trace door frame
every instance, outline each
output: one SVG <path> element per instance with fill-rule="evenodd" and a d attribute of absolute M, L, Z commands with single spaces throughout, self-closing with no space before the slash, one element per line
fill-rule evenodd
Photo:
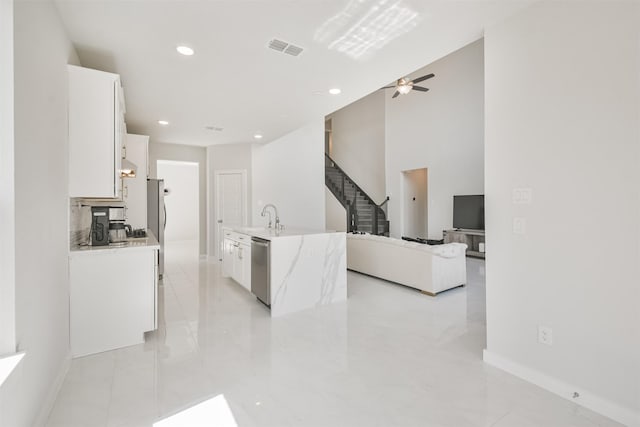
<path fill-rule="evenodd" d="M 241 174 L 242 178 L 243 205 L 242 214 L 242 225 L 247 227 L 248 217 L 248 202 L 247 179 L 247 169 L 220 169 L 214 171 L 213 193 L 213 225 L 212 229 L 214 232 L 213 240 L 215 253 L 214 252 L 215 259 L 220 261 L 222 260 L 221 241 L 221 228 L 222 224 L 218 222 L 219 198 L 220 175 L 237 174 Z"/>
<path fill-rule="evenodd" d="M 426 185 L 425 203 L 424 207 L 425 211 L 424 228 L 425 226 L 425 234 L 424 238 L 429 238 L 429 198 L 430 192 L 429 167 L 421 167 L 419 168 L 409 169 L 400 171 L 401 177 L 401 204 L 400 208 L 401 215 L 400 228 L 401 236 L 404 236 L 407 231 L 408 220 L 407 216 L 408 212 L 407 205 L 408 192 L 407 180 L 410 180 L 410 174 L 423 170 L 425 171 Z M 407 236 L 410 237 L 418 237 L 416 236 Z"/>

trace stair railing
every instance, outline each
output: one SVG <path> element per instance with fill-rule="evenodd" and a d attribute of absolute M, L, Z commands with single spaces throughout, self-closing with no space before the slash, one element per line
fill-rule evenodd
<path fill-rule="evenodd" d="M 364 198 L 368 201 L 373 213 L 372 218 L 372 233 L 377 235 L 379 231 L 378 221 L 382 213 L 382 218 L 386 219 L 387 214 L 383 208 L 389 200 L 388 195 L 383 202 L 379 204 L 374 201 L 359 185 L 341 168 L 337 164 L 329 155 L 325 153 L 325 165 L 334 168 L 338 171 L 341 178 L 341 193 L 348 205 L 350 205 L 350 209 L 347 209 L 348 231 L 353 231 L 353 227 L 357 227 L 358 211 L 356 201 L 358 191 L 362 194 Z M 347 199 L 345 191 L 345 181 L 348 180 L 356 189 L 353 200 L 352 202 Z"/>

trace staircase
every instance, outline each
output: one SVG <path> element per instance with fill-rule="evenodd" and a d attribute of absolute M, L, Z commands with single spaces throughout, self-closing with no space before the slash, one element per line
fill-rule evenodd
<path fill-rule="evenodd" d="M 382 207 L 388 202 L 388 198 L 379 205 L 374 202 L 330 157 L 325 154 L 325 184 L 346 210 L 347 214 L 347 231 L 359 231 L 377 235 L 389 236 L 389 222 L 386 218 L 386 214 Z"/>

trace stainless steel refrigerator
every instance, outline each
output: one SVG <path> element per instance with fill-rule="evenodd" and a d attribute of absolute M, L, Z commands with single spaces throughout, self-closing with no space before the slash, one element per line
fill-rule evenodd
<path fill-rule="evenodd" d="M 158 271 L 160 280 L 162 278 L 164 270 L 164 235 L 166 224 L 166 209 L 164 201 L 165 192 L 164 185 L 164 180 L 160 179 L 147 179 L 147 219 L 148 227 L 152 232 L 160 244 L 159 259 L 159 266 Z"/>

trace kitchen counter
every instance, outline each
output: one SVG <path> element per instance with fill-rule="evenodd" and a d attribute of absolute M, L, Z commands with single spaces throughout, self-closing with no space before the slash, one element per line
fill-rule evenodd
<path fill-rule="evenodd" d="M 274 228 L 254 227 L 234 227 L 230 230 L 243 234 L 267 240 L 273 240 L 279 238 L 304 236 L 309 235 L 324 235 L 333 233 L 337 233 L 332 231 L 295 228 L 286 228 L 282 230 L 275 230 Z"/>
<path fill-rule="evenodd" d="M 346 260 L 346 233 L 320 230 L 298 229 L 286 229 L 279 231 L 273 229 L 245 227 L 235 227 L 230 229 L 233 232 L 270 241 L 270 263 L 269 274 L 270 290 L 269 301 L 264 301 L 270 306 L 272 318 L 324 305 L 347 301 Z"/>
<path fill-rule="evenodd" d="M 82 244 L 72 244 L 70 248 L 70 253 L 93 253 L 116 252 L 124 250 L 130 251 L 133 250 L 137 250 L 160 249 L 160 246 L 157 240 L 151 231 L 147 229 L 147 237 L 139 238 L 127 238 L 127 245 L 122 246 L 118 245 L 97 246 L 93 246 Z"/>

